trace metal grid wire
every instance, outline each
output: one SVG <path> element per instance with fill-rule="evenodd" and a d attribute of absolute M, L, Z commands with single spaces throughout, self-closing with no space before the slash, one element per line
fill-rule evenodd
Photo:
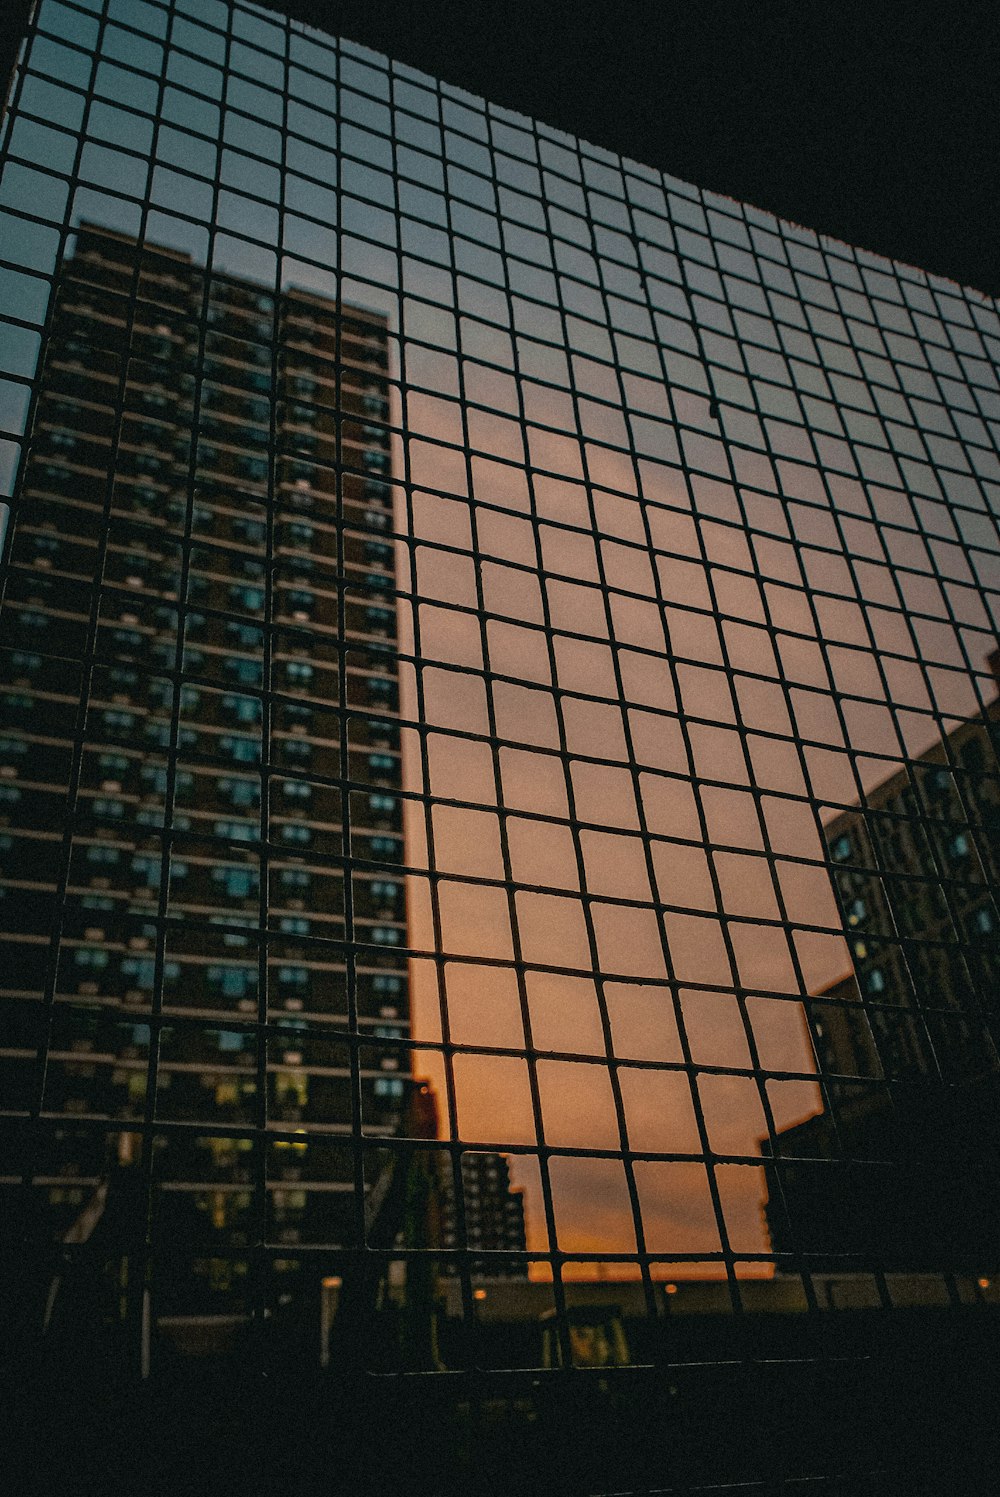
<path fill-rule="evenodd" d="M 268 11 L 209 0 L 44 0 L 34 10 L 5 116 L 0 268 L 5 290 L 3 707 L 0 845 L 5 866 L 4 1183 L 15 1358 L 101 1357 L 142 1382 L 188 1365 L 308 1366 L 459 1400 L 481 1452 L 521 1445 L 539 1418 L 578 1445 L 579 1421 L 619 1431 L 605 1474 L 561 1475 L 570 1490 L 684 1490 L 713 1482 L 860 1492 L 888 1457 L 862 1453 L 876 1312 L 988 1320 L 997 1262 L 996 1194 L 997 540 L 1000 322 L 994 302 L 612 156 Z M 824 1431 L 802 1444 L 803 1403 L 830 1400 Z M 711 1404 L 739 1419 L 738 1452 L 705 1419 Z"/>

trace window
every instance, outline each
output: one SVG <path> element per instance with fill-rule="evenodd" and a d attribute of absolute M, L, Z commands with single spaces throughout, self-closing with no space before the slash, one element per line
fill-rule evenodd
<path fill-rule="evenodd" d="M 233 805 L 242 808 L 250 808 L 258 805 L 260 797 L 260 781 L 248 779 L 224 777 L 218 780 L 217 787 L 219 793 Z"/>
<path fill-rule="evenodd" d="M 246 820 L 219 820 L 214 823 L 214 832 L 217 837 L 235 841 L 253 841 L 259 836 L 259 823 Z"/>
<path fill-rule="evenodd" d="M 252 612 L 260 611 L 263 607 L 265 600 L 265 593 L 263 589 L 246 585 L 235 585 L 229 588 L 229 597 L 232 604 Z"/>
<path fill-rule="evenodd" d="M 257 893 L 259 886 L 259 879 L 256 870 L 246 866 L 220 865 L 212 869 L 212 879 L 214 883 L 221 885 L 226 895 L 231 898 L 246 898 Z"/>
<path fill-rule="evenodd" d="M 106 867 L 117 866 L 121 858 L 121 854 L 119 849 L 102 844 L 97 844 L 86 847 L 86 861 L 92 865 Z"/>
<path fill-rule="evenodd" d="M 402 1097 L 404 1090 L 404 1083 L 402 1079 L 395 1077 L 390 1078 L 384 1077 L 377 1077 L 374 1082 L 374 1093 L 376 1097 L 387 1099 L 394 1099 Z"/>
<path fill-rule="evenodd" d="M 285 780 L 283 784 L 283 792 L 286 798 L 294 801 L 307 802 L 312 799 L 313 787 L 307 782 L 296 780 Z"/>
<path fill-rule="evenodd" d="M 234 761 L 242 763 L 259 763 L 261 756 L 261 745 L 259 740 L 225 735 L 220 740 L 220 746 L 223 752 L 230 755 Z"/>
<path fill-rule="evenodd" d="M 255 968 L 243 966 L 210 965 L 206 973 L 206 980 L 209 986 L 217 991 L 220 996 L 227 998 L 241 998 L 256 992 L 258 984 L 258 975 Z"/>
<path fill-rule="evenodd" d="M 370 840 L 371 853 L 373 857 L 382 858 L 389 860 L 399 861 L 402 853 L 402 843 L 395 838 L 380 836 L 373 836 Z"/>
<path fill-rule="evenodd" d="M 118 709 L 105 709 L 100 716 L 101 723 L 105 729 L 114 734 L 127 734 L 132 732 L 136 723 L 136 714 Z"/>
<path fill-rule="evenodd" d="M 237 517 L 232 522 L 232 528 L 234 535 L 253 546 L 263 545 L 266 538 L 266 526 L 263 521 L 250 519 L 243 517 Z"/>
<path fill-rule="evenodd" d="M 121 968 L 122 974 L 126 979 L 129 986 L 149 992 L 154 989 L 156 961 L 152 956 L 133 957 L 129 956 L 122 959 Z M 180 975 L 180 964 L 175 961 L 165 961 L 163 965 L 163 981 L 165 986 L 176 983 Z"/>
<path fill-rule="evenodd" d="M 125 806 L 123 801 L 104 797 L 94 798 L 92 805 L 92 811 L 95 817 L 109 820 L 121 819 L 125 812 Z M 2 787 L 9 789 L 14 787 Z"/>
<path fill-rule="evenodd" d="M 262 705 L 260 699 L 228 693 L 223 696 L 222 703 L 224 710 L 239 722 L 246 723 L 256 723 L 262 720 Z"/>
<path fill-rule="evenodd" d="M 153 854 L 137 854 L 131 860 L 131 871 L 145 888 L 156 890 L 160 887 L 161 879 L 161 862 L 159 857 Z"/>
<path fill-rule="evenodd" d="M 79 947 L 74 954 L 74 962 L 77 967 L 91 971 L 103 970 L 108 967 L 109 959 L 108 952 L 102 948 L 92 947 Z"/>
<path fill-rule="evenodd" d="M 244 658 L 227 657 L 224 663 L 224 667 L 227 673 L 241 684 L 249 686 L 260 686 L 263 678 L 263 668 L 262 661 Z"/>
<path fill-rule="evenodd" d="M 398 883 L 381 880 L 373 880 L 370 886 L 373 903 L 386 904 L 395 904 L 401 894 L 401 887 Z"/>
<path fill-rule="evenodd" d="M 229 620 L 226 625 L 226 633 L 236 644 L 245 649 L 258 649 L 262 647 L 263 637 L 260 629 L 256 626 L 233 620 Z"/>

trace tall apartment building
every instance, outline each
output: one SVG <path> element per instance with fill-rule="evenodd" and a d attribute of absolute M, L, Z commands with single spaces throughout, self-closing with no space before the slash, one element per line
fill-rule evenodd
<path fill-rule="evenodd" d="M 490 1151 L 468 1151 L 462 1155 L 462 1175 L 464 1206 L 464 1238 L 458 1224 L 454 1193 L 449 1171 L 445 1181 L 442 1237 L 444 1247 L 466 1246 L 471 1254 L 479 1251 L 506 1256 L 472 1260 L 473 1277 L 527 1279 L 527 1264 L 526 1253 L 526 1225 L 523 1193 L 512 1186 L 509 1160 L 505 1155 Z"/>
<path fill-rule="evenodd" d="M 996 1068 L 996 1053 L 975 1013 L 989 1014 L 988 994 L 996 989 L 998 915 L 991 891 L 1000 869 L 1000 792 L 994 743 L 1000 698 L 996 698 L 982 719 L 964 722 L 909 769 L 897 772 L 868 794 L 864 811 L 846 811 L 829 823 L 825 835 L 835 892 L 849 938 L 858 981 L 871 1015 L 874 1046 L 888 1072 L 903 1075 L 969 1075 Z M 838 1026 L 828 1028 L 829 1070 L 842 1070 Z"/>
<path fill-rule="evenodd" d="M 152 1307 L 160 1317 L 245 1312 L 250 1255 L 263 1250 L 285 1304 L 303 1275 L 295 1247 L 351 1244 L 362 1219 L 354 1185 L 377 1171 L 349 1143 L 396 1133 L 405 1107 L 408 1017 L 402 861 L 396 635 L 385 320 L 298 290 L 274 292 L 116 233 L 84 225 L 56 278 L 13 543 L 3 620 L 0 755 L 0 859 L 2 863 L 4 1142 L 0 1160 L 7 1227 L 38 1245 L 57 1241 L 131 1179 L 151 1183 Z M 252 1232 L 262 1191 L 268 1204 L 265 1245 Z M 251 1134 L 267 1127 L 263 1155 Z"/>
<path fill-rule="evenodd" d="M 773 1152 L 784 1157 L 780 1188 L 769 1164 L 768 1226 L 775 1249 L 855 1253 L 899 1269 L 939 1265 L 993 1269 L 1000 1260 L 1000 1239 L 993 1206 L 1000 1183 L 1000 1136 L 996 1124 L 1000 1077 L 997 993 L 1000 986 L 1000 921 L 993 893 L 1000 864 L 1000 783 L 995 770 L 1000 696 L 989 703 L 982 717 L 962 723 L 918 760 L 867 792 L 865 807 L 840 813 L 824 830 L 832 881 L 852 953 L 854 972 L 825 987 L 810 1004 L 813 1039 L 821 1072 L 828 1078 L 828 1104 L 820 1114 L 777 1135 Z"/>

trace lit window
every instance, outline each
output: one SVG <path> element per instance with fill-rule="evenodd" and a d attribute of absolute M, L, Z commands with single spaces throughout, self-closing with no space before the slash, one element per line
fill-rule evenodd
<path fill-rule="evenodd" d="M 258 740 L 244 737 L 224 736 L 219 743 L 223 752 L 230 754 L 234 761 L 242 763 L 258 763 L 261 755 L 261 746 Z"/>
<path fill-rule="evenodd" d="M 109 958 L 107 951 L 94 947 L 81 947 L 74 952 L 74 961 L 76 966 L 90 970 L 102 970 L 108 966 Z"/>
<path fill-rule="evenodd" d="M 245 866 L 219 865 L 212 869 L 213 882 L 222 885 L 227 896 L 234 898 L 247 898 L 258 890 L 258 876 L 255 870 Z"/>
<path fill-rule="evenodd" d="M 265 598 L 265 593 L 263 589 L 244 585 L 235 585 L 229 589 L 230 601 L 235 605 L 251 611 L 259 610 L 264 606 Z"/>
<path fill-rule="evenodd" d="M 255 780 L 224 777 L 219 779 L 217 789 L 224 796 L 235 806 L 242 808 L 250 808 L 258 805 L 260 794 L 259 783 Z"/>
<path fill-rule="evenodd" d="M 240 820 L 221 820 L 214 823 L 214 832 L 216 836 L 235 841 L 251 841 L 256 839 L 259 833 L 259 828 L 256 822 Z"/>
<path fill-rule="evenodd" d="M 223 708 L 240 722 L 245 723 L 256 723 L 262 720 L 262 706 L 260 700 L 256 698 L 237 695 L 233 693 L 226 693 L 223 698 Z"/>
<path fill-rule="evenodd" d="M 145 957 L 127 957 L 122 960 L 121 967 L 122 975 L 129 980 L 131 985 L 146 991 L 152 991 L 155 979 L 155 958 Z M 167 962 L 163 963 L 163 976 L 164 984 L 176 982 L 180 974 L 179 962 Z"/>
<path fill-rule="evenodd" d="M 395 974 L 387 974 L 383 973 L 374 975 L 372 982 L 372 986 L 374 993 L 382 995 L 399 995 L 403 989 L 402 978 Z"/>
<path fill-rule="evenodd" d="M 226 633 L 240 646 L 248 649 L 261 648 L 263 637 L 261 631 L 257 626 L 230 619 L 226 625 Z"/>
<path fill-rule="evenodd" d="M 307 782 L 296 780 L 285 780 L 283 784 L 283 793 L 288 799 L 307 801 L 311 799 L 313 787 Z"/>
<path fill-rule="evenodd" d="M 370 841 L 371 853 L 373 857 L 384 858 L 388 860 L 399 861 L 402 850 L 401 844 L 398 839 L 380 836 L 373 836 Z"/>
<path fill-rule="evenodd" d="M 111 732 L 124 734 L 132 731 L 136 722 L 136 717 L 134 713 L 115 709 L 106 709 L 101 714 L 101 724 Z"/>
<path fill-rule="evenodd" d="M 158 856 L 149 854 L 136 854 L 131 861 L 131 870 L 147 889 L 159 889 L 161 880 L 161 863 Z"/>
<path fill-rule="evenodd" d="M 257 989 L 258 975 L 256 969 L 251 967 L 227 966 L 209 966 L 206 976 L 208 984 L 218 990 L 222 997 L 237 998 L 246 996 Z"/>
<path fill-rule="evenodd" d="M 101 797 L 95 798 L 92 804 L 93 814 L 97 817 L 109 819 L 119 819 L 123 817 L 125 808 L 122 800 Z"/>
<path fill-rule="evenodd" d="M 306 990 L 310 984 L 310 974 L 308 969 L 301 966 L 284 965 L 279 968 L 278 975 L 279 983 L 284 987 Z"/>
<path fill-rule="evenodd" d="M 399 883 L 380 880 L 374 880 L 371 884 L 371 896 L 373 901 L 377 903 L 393 903 L 398 899 L 400 892 L 400 887 Z"/>
<path fill-rule="evenodd" d="M 243 685 L 256 686 L 261 685 L 263 672 L 262 661 L 244 658 L 227 657 L 224 663 L 224 667 L 227 673 Z"/>
<path fill-rule="evenodd" d="M 86 859 L 89 864 L 100 866 L 116 866 L 120 860 L 120 853 L 119 849 L 100 844 L 87 847 L 86 852 Z"/>
<path fill-rule="evenodd" d="M 392 547 L 381 542 L 367 541 L 364 546 L 363 553 L 365 561 L 374 564 L 388 567 L 392 565 L 393 556 Z"/>

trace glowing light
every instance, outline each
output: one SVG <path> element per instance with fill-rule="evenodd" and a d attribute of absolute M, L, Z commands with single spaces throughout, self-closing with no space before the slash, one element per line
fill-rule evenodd
<path fill-rule="evenodd" d="M 329 1289 L 340 1288 L 342 1285 L 342 1280 L 340 1276 L 329 1276 L 323 1278 L 321 1282 L 324 1289 Z"/>
<path fill-rule="evenodd" d="M 674 1283 L 666 1283 L 665 1292 L 669 1295 L 675 1295 L 678 1291 L 678 1286 Z"/>
<path fill-rule="evenodd" d="M 487 1290 L 480 1288 L 473 1291 L 473 1298 L 478 1301 L 484 1301 L 487 1297 Z"/>
<path fill-rule="evenodd" d="M 989 1288 L 991 1285 L 991 1280 L 986 1277 L 980 1277 L 977 1281 L 979 1288 L 984 1290 Z"/>

